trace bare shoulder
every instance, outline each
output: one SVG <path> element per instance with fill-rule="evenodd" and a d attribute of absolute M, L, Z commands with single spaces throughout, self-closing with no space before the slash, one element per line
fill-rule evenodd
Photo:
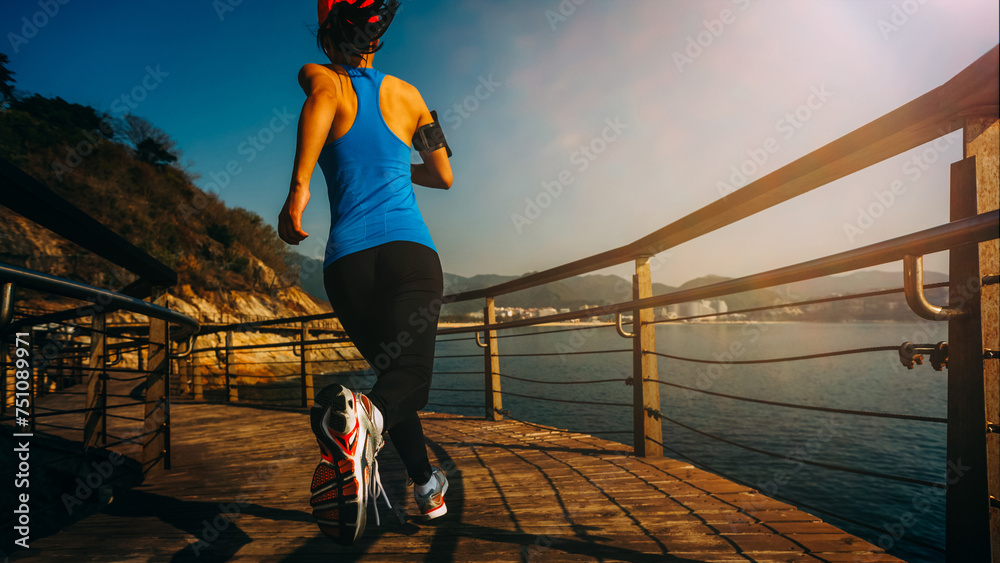
<path fill-rule="evenodd" d="M 298 74 L 298 81 L 300 86 L 308 96 L 319 91 L 328 91 L 336 94 L 337 84 L 337 71 L 328 66 L 314 63 L 308 63 L 302 66 Z"/>
<path fill-rule="evenodd" d="M 384 81 L 394 96 L 404 101 L 407 105 L 418 106 L 422 104 L 423 100 L 421 95 L 417 88 L 409 83 L 397 77 L 390 75 L 385 75 Z"/>

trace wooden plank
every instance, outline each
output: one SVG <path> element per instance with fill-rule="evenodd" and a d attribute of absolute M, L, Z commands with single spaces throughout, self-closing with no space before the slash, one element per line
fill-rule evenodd
<path fill-rule="evenodd" d="M 603 560 L 657 562 L 674 558 L 704 561 L 850 561 L 854 558 L 898 562 L 867 543 L 783 503 L 768 505 L 769 510 L 746 512 L 738 501 L 760 493 L 725 492 L 724 480 L 675 460 L 622 455 L 622 445 L 587 436 L 581 449 L 557 447 L 563 434 L 555 429 L 539 438 L 532 426 L 508 420 L 496 421 L 437 414 L 421 414 L 433 463 L 447 469 L 449 515 L 428 524 L 416 519 L 412 490 L 404 486 L 405 471 L 390 441 L 380 455 L 381 478 L 394 505 L 411 515 L 403 525 L 382 504 L 383 526 L 377 530 L 372 520 L 360 543 L 347 548 L 335 545 L 320 534 L 308 514 L 309 482 L 318 456 L 306 413 L 259 409 L 242 405 L 173 404 L 174 469 L 151 471 L 144 487 L 118 498 L 101 513 L 32 544 L 45 558 L 55 560 L 130 560 L 202 558 L 206 560 L 384 561 L 429 560 L 482 561 L 550 561 Z M 682 482 L 671 470 L 691 476 L 702 488 Z M 669 482 L 686 487 L 680 497 L 670 493 Z M 226 509 L 238 500 L 238 511 Z"/>

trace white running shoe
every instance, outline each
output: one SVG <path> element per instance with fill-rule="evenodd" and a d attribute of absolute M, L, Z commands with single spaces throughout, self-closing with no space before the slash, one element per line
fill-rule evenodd
<path fill-rule="evenodd" d="M 414 497 L 423 520 L 429 520 L 437 518 L 447 513 L 447 507 L 444 500 L 444 496 L 448 489 L 448 482 L 446 477 L 442 471 L 437 467 L 432 467 L 432 474 L 430 479 L 434 484 L 434 488 L 426 494 L 422 495 L 418 493 L 416 487 L 414 489 Z"/>
<path fill-rule="evenodd" d="M 363 534 L 366 524 L 368 499 L 375 501 L 380 493 L 391 508 L 380 479 L 376 456 L 385 443 L 372 418 L 373 406 L 364 394 L 354 392 L 336 383 L 323 389 L 318 395 L 311 411 L 311 425 L 321 449 L 322 458 L 315 470 L 311 485 L 313 515 L 323 533 L 343 545 L 351 545 Z M 380 523 L 376 505 L 376 524 Z"/>

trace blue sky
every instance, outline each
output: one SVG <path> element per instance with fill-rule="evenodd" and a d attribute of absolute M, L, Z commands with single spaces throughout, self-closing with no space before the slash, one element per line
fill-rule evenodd
<path fill-rule="evenodd" d="M 545 269 L 630 242 L 719 198 L 736 181 L 757 179 L 940 85 L 998 43 L 998 9 L 995 0 L 405 0 L 374 65 L 417 86 L 432 109 L 438 109 L 454 151 L 455 183 L 449 192 L 417 188 L 417 197 L 447 272 L 516 274 Z M 6 0 L 0 8 L 4 45 L 20 89 L 91 105 L 114 114 L 126 104 L 175 138 L 203 188 L 214 190 L 229 204 L 249 208 L 273 224 L 287 192 L 295 140 L 295 125 L 303 97 L 295 77 L 305 62 L 325 62 L 314 42 L 315 4 L 250 0 L 185 1 L 169 4 L 118 1 Z M 744 275 L 876 242 L 947 221 L 948 164 L 962 157 L 959 135 L 953 134 L 662 255 L 653 280 L 675 285 L 704 274 Z M 299 251 L 321 257 L 330 221 L 324 181 L 317 168 L 304 227 L 311 234 Z M 878 218 L 861 218 L 895 182 L 898 194 Z M 947 271 L 944 255 L 927 258 L 928 269 Z M 628 264 L 609 271 L 628 276 Z"/>

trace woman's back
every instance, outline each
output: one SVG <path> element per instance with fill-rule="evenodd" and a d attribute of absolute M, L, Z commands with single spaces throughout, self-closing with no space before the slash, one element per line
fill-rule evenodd
<path fill-rule="evenodd" d="M 327 182 L 331 212 L 331 230 L 324 264 L 328 265 L 342 256 L 393 241 L 409 241 L 419 243 L 436 250 L 416 203 L 410 178 L 410 144 L 402 139 L 412 137 L 421 116 L 414 109 L 413 96 L 415 89 L 402 81 L 386 75 L 372 68 L 333 65 L 314 72 L 327 73 L 335 85 L 337 105 L 329 133 L 318 159 Z"/>
<path fill-rule="evenodd" d="M 399 78 L 379 72 L 384 78 L 379 96 L 379 108 L 386 125 L 404 144 L 408 145 L 418 127 L 426 124 L 421 119 L 426 107 L 417 89 Z M 335 118 L 326 142 L 328 144 L 341 137 L 352 127 L 356 115 L 358 104 L 350 75 L 352 71 L 376 70 L 337 64 L 320 65 L 310 64 L 303 68 L 304 77 L 300 77 L 300 83 L 304 80 L 321 80 L 328 81 L 335 91 L 337 108 Z"/>

